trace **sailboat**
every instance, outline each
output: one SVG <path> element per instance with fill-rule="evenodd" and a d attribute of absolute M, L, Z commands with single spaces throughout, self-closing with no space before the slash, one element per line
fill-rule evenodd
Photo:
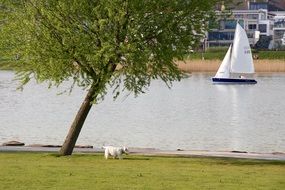
<path fill-rule="evenodd" d="M 258 82 L 252 78 L 254 73 L 255 73 L 254 68 L 253 60 L 251 50 L 249 43 L 248 38 L 244 29 L 237 22 L 234 38 L 233 44 L 229 48 L 216 74 L 212 79 L 213 83 L 236 84 L 255 84 Z"/>

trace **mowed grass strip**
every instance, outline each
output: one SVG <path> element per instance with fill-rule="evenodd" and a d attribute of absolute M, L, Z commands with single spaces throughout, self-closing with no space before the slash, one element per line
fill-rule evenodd
<path fill-rule="evenodd" d="M 104 159 L 102 154 L 76 154 L 66 157 L 59 157 L 54 154 L 40 153 L 2 153 L 0 155 L 0 190 L 31 189 L 54 189 L 65 190 L 82 189 L 86 190 L 91 189 L 185 189 L 264 189 L 285 189 L 285 161 L 272 161 L 224 158 L 170 157 L 127 155 L 123 160 Z"/>
<path fill-rule="evenodd" d="M 186 58 L 186 59 L 191 60 L 202 59 L 202 57 L 206 60 L 214 60 L 218 59 L 219 60 L 223 60 L 224 57 L 228 49 L 229 48 L 216 48 L 212 49 L 209 49 L 205 52 L 196 52 L 189 54 Z M 252 54 L 259 57 L 258 58 L 258 59 L 273 60 L 282 60 L 284 63 L 285 59 L 285 51 L 262 51 L 252 50 Z"/>

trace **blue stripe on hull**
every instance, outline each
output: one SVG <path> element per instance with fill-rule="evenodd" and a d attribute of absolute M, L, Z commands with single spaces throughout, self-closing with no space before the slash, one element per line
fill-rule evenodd
<path fill-rule="evenodd" d="M 215 83 L 233 84 L 256 84 L 257 82 L 256 80 L 252 79 L 243 79 L 237 78 L 239 79 L 231 78 L 212 78 L 212 81 Z"/>

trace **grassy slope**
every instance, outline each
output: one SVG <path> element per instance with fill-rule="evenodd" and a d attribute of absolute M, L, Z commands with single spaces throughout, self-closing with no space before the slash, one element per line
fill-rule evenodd
<path fill-rule="evenodd" d="M 243 159 L 199 158 L 159 157 L 136 156 L 132 155 L 128 156 L 123 160 L 104 160 L 102 154 L 77 154 L 70 157 L 58 157 L 54 155 L 41 153 L 0 153 L 0 189 L 6 190 L 13 189 L 66 189 L 70 190 L 75 189 L 138 189 L 214 189 L 285 189 L 285 162 L 249 160 Z"/>

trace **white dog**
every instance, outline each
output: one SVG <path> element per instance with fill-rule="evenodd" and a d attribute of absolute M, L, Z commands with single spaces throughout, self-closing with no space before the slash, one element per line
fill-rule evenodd
<path fill-rule="evenodd" d="M 111 156 L 115 159 L 116 158 L 122 159 L 122 154 L 128 154 L 129 152 L 127 147 L 121 147 L 107 146 L 103 146 L 103 147 L 105 150 L 105 157 L 107 160 L 109 156 Z"/>

